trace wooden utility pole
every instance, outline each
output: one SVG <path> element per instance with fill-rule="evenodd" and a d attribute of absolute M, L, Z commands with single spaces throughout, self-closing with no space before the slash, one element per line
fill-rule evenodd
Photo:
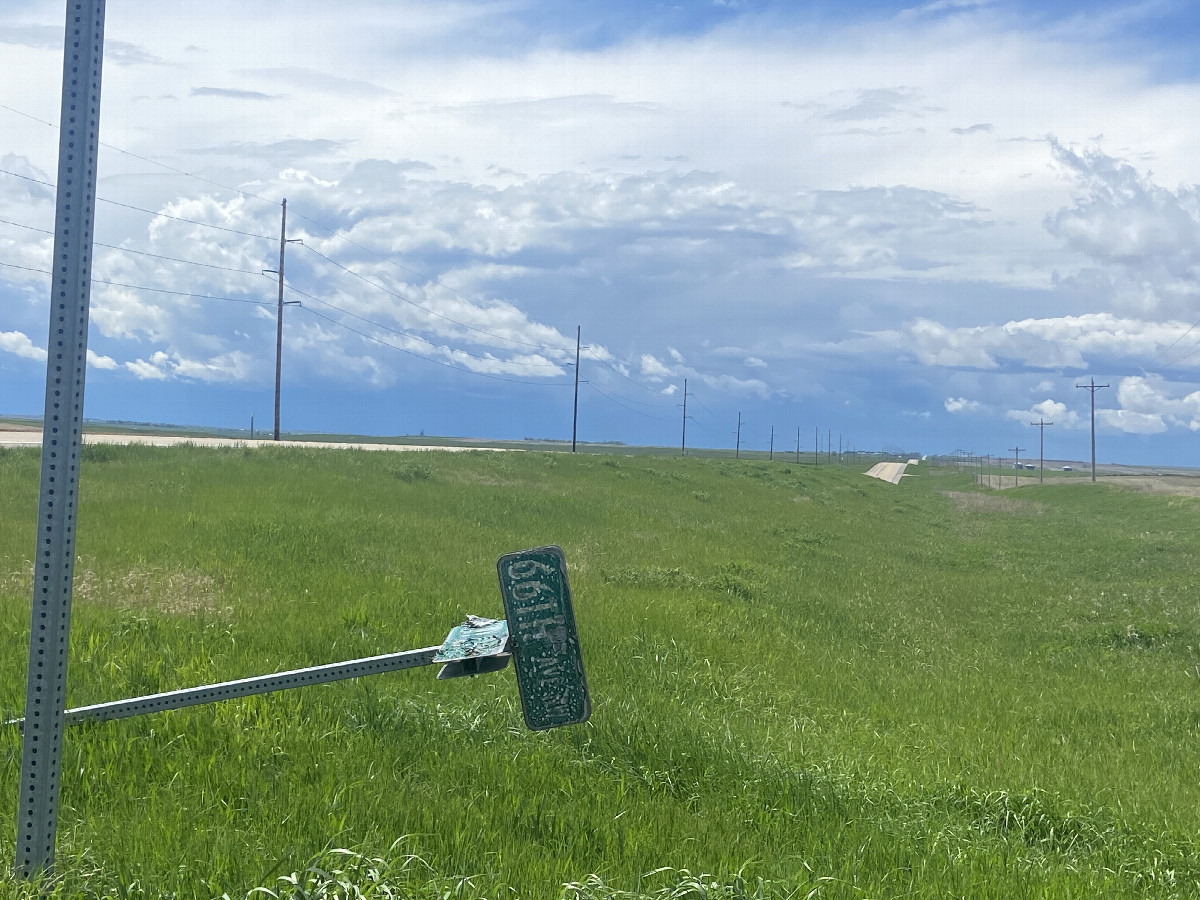
<path fill-rule="evenodd" d="M 1094 378 L 1090 378 L 1090 383 L 1087 385 L 1076 385 L 1076 389 L 1084 389 L 1089 391 L 1091 400 L 1091 479 L 1094 484 L 1096 480 L 1095 432 L 1095 393 L 1097 390 L 1110 387 L 1108 384 L 1100 385 L 1095 385 Z"/>
<path fill-rule="evenodd" d="M 771 427 L 771 432 L 769 450 L 769 461 L 773 461 L 773 451 L 774 433 L 775 429 L 773 425 Z"/>
<path fill-rule="evenodd" d="M 572 453 L 576 452 L 578 408 L 578 397 L 580 366 L 580 348 L 581 326 L 577 326 L 577 340 L 575 370 L 574 401 L 572 439 Z"/>
<path fill-rule="evenodd" d="M 814 465 L 819 465 L 819 427 L 814 427 Z"/>
<path fill-rule="evenodd" d="M 1014 465 L 1014 487 L 1019 484 L 1019 479 L 1020 465 L 1019 456 L 1020 452 L 1024 452 L 1025 448 L 1013 447 L 1015 448 L 1007 448 L 1015 454 Z"/>
<path fill-rule="evenodd" d="M 686 423 L 688 418 L 687 413 L 687 378 L 684 379 L 682 429 L 681 450 L 681 455 L 686 456 Z"/>
<path fill-rule="evenodd" d="M 283 330 L 284 288 L 284 272 L 286 240 L 286 197 L 282 202 L 282 216 L 278 274 L 277 333 L 275 383 L 274 408 L 274 423 L 273 440 L 278 441 L 280 437 L 280 404 L 281 382 L 281 363 Z"/>
<path fill-rule="evenodd" d="M 737 432 L 735 450 L 735 459 L 740 457 L 740 434 L 742 422 L 741 419 L 741 412 L 738 413 Z"/>
<path fill-rule="evenodd" d="M 277 323 L 276 359 L 273 440 L 280 441 L 280 410 L 282 341 L 283 333 L 283 312 L 285 305 L 298 305 L 298 300 L 285 304 L 284 299 L 284 278 L 285 250 L 288 243 L 301 243 L 300 239 L 286 239 L 286 199 L 282 200 L 281 232 L 279 262 L 279 267 L 275 271 L 278 276 Z"/>
<path fill-rule="evenodd" d="M 1049 422 L 1045 422 L 1041 419 L 1035 423 L 1030 423 L 1032 426 L 1039 427 L 1040 431 L 1039 474 L 1039 484 L 1044 483 L 1044 427 L 1051 426 L 1055 423 Z"/>
<path fill-rule="evenodd" d="M 799 464 L 800 462 L 800 429 L 798 425 L 796 436 L 796 463 Z"/>

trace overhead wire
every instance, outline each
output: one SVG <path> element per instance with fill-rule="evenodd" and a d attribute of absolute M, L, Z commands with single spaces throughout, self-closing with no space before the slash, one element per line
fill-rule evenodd
<path fill-rule="evenodd" d="M 257 234 L 184 217 L 176 216 L 160 211 L 149 210 L 130 204 L 98 196 L 95 200 L 111 205 L 147 214 L 153 216 L 195 225 L 225 232 L 275 242 L 276 238 L 272 236 Z M 58 190 L 56 184 L 1 168 L 0 173 Z"/>
<path fill-rule="evenodd" d="M 448 349 L 411 332 L 400 330 L 376 321 L 367 318 L 298 288 L 285 281 L 285 286 L 292 292 L 377 328 L 397 335 L 424 343 L 436 349 Z M 565 364 L 550 362 L 537 363 L 502 360 L 496 357 L 482 356 L 455 349 L 454 353 L 487 362 L 502 362 L 512 365 L 518 365 L 533 368 L 550 367 L 561 369 Z"/>
<path fill-rule="evenodd" d="M 536 381 L 513 379 L 482 372 L 479 372 L 419 354 L 362 331 L 332 317 L 308 307 L 300 306 L 304 311 L 337 326 L 356 334 L 365 339 L 413 357 L 466 374 L 503 382 L 531 386 L 556 387 L 563 387 L 567 385 L 544 380 Z"/>
<path fill-rule="evenodd" d="M 586 386 L 615 404 L 635 414 L 660 421 L 672 421 L 671 417 L 661 416 L 651 414 L 627 405 L 622 400 L 627 398 L 621 398 L 600 388 L 592 382 L 583 382 Z"/>
<path fill-rule="evenodd" d="M 192 292 L 172 290 L 141 285 L 137 285 L 103 279 L 91 278 L 90 283 L 165 294 L 199 299 L 243 303 L 269 308 L 270 302 L 241 298 L 237 298 L 213 295 L 199 294 Z M 46 270 L 0 261 L 0 266 L 27 271 L 52 277 L 53 272 Z"/>
<path fill-rule="evenodd" d="M 302 245 L 305 249 L 346 273 L 368 285 L 429 314 L 471 331 L 496 339 L 519 345 L 552 352 L 567 352 L 570 347 L 552 347 L 511 338 L 481 329 L 437 312 L 361 274 L 307 245 Z"/>

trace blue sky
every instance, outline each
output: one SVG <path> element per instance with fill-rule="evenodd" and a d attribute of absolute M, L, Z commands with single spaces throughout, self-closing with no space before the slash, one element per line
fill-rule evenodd
<path fill-rule="evenodd" d="M 1088 454 L 1088 378 L 1109 386 L 1095 395 L 1101 460 L 1190 465 L 1200 429 L 1200 68 L 1194 57 L 1200 18 L 1193 3 L 866 2 L 403 2 L 155 4 L 132 0 L 108 6 L 99 195 L 86 414 L 93 418 L 231 426 L 270 425 L 274 367 L 274 301 L 281 199 L 289 203 L 286 292 L 284 430 L 570 439 L 575 329 L 582 327 L 580 439 L 676 445 L 687 379 L 689 445 L 732 446 L 739 411 L 745 446 L 811 444 L 814 428 L 857 447 L 993 453 L 1037 444 L 1036 420 L 1045 419 L 1047 455 L 1080 460 Z M 15 0 L 0 13 L 0 414 L 42 412 L 57 130 L 63 13 L 61 3 Z"/>

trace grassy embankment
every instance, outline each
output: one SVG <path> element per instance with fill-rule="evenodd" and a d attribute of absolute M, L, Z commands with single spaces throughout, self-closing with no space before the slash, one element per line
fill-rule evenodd
<path fill-rule="evenodd" d="M 503 552 L 553 542 L 566 550 L 595 710 L 589 725 L 533 735 L 523 729 L 512 672 L 440 683 L 425 669 L 68 730 L 64 756 L 58 888 L 62 896 L 241 897 L 258 884 L 290 897 L 289 876 L 316 861 L 374 895 L 496 897 L 764 894 L 806 898 L 1195 896 L 1199 891 L 1200 771 L 1200 603 L 1193 546 L 1197 501 L 1136 495 L 1090 486 L 975 493 L 970 477 L 924 470 L 895 487 L 847 470 L 741 461 L 487 453 L 445 454 L 88 447 L 85 451 L 68 703 L 76 705 L 436 643 L 467 613 L 500 614 L 493 560 Z M 0 618 L 10 639 L 0 660 L 0 714 L 21 712 L 39 456 L 33 451 L 0 452 Z M 0 868 L 10 869 L 20 742 L 11 727 L 0 738 Z M 0 897 L 20 891 L 0 874 Z"/>

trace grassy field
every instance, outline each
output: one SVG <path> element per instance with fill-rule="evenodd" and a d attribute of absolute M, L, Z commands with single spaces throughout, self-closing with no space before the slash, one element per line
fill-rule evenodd
<path fill-rule="evenodd" d="M 386 454 L 354 451 L 85 447 L 68 701 L 71 706 L 438 643 L 466 614 L 501 615 L 494 560 L 507 551 L 557 542 L 567 556 L 594 708 L 590 724 L 536 734 L 524 730 L 512 671 L 441 683 L 426 669 L 70 729 L 65 743 L 57 892 L 62 897 L 141 897 L 302 896 L 521 897 L 1070 898 L 1200 896 L 1200 602 L 1194 540 L 1199 500 L 1141 495 L 1093 485 L 977 491 L 970 475 L 922 467 L 898 486 L 867 479 L 858 470 L 755 461 L 529 453 Z M 22 713 L 39 456 L 35 451 L 0 451 L 0 617 L 7 640 L 0 661 L 0 715 Z M 10 871 L 21 738 L 9 727 L 0 736 L 0 870 Z M 23 887 L 0 873 L 0 896 L 20 896 Z"/>

